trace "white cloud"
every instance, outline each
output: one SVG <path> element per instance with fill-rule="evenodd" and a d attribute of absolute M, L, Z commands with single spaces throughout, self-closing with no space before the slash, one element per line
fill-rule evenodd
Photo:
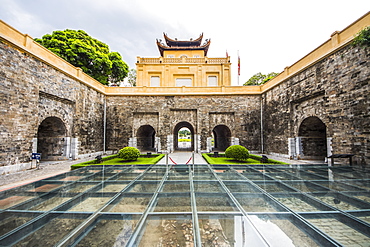
<path fill-rule="evenodd" d="M 313 0 L 299 3 L 295 0 L 262 0 L 258 1 L 222 0 L 190 0 L 184 1 L 162 0 L 153 1 L 149 0 L 62 0 L 0 0 L 1 9 L 0 18 L 23 33 L 27 33 L 33 37 L 39 37 L 54 30 L 59 30 L 68 28 L 84 30 L 94 37 L 108 44 L 112 50 L 120 52 L 124 59 L 131 67 L 135 66 L 136 56 L 147 57 L 158 57 L 159 53 L 155 42 L 157 38 L 162 38 L 165 31 L 170 37 L 182 39 L 197 38 L 200 33 L 204 33 L 204 38 L 210 38 L 212 42 L 208 55 L 210 57 L 224 57 L 227 50 L 232 59 L 232 76 L 234 85 L 237 80 L 237 51 L 239 50 L 241 61 L 241 70 L 240 83 L 244 82 L 255 73 L 281 72 L 285 67 L 291 65 L 305 55 L 330 38 L 330 34 L 337 30 L 341 30 L 366 13 L 370 6 L 370 0 L 354 0 L 350 2 L 342 0 Z"/>

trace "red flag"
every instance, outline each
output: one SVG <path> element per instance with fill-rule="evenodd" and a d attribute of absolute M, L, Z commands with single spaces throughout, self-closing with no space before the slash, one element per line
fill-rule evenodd
<path fill-rule="evenodd" d="M 240 57 L 238 53 L 238 74 L 240 77 Z"/>
<path fill-rule="evenodd" d="M 226 51 L 226 58 L 230 57 L 229 56 L 227 50 Z"/>

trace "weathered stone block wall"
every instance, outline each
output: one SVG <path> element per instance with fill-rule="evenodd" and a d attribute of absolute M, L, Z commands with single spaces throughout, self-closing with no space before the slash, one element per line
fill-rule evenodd
<path fill-rule="evenodd" d="M 0 162 L 1 166 L 19 165 L 30 161 L 30 156 L 33 150 L 33 141 L 37 136 L 39 124 L 47 117 L 56 117 L 62 120 L 65 125 L 68 138 L 78 138 L 79 144 L 78 153 L 83 154 L 91 153 L 103 150 L 103 117 L 104 95 L 67 76 L 58 70 L 28 55 L 4 42 L 0 42 L 0 131 L 1 135 L 0 150 Z"/>
<path fill-rule="evenodd" d="M 217 89 L 220 94 L 214 95 L 206 88 L 196 93 L 211 93 L 207 96 L 191 96 L 189 92 L 181 96 L 105 96 L 97 91 L 112 93 L 148 92 L 152 88 L 145 88 L 134 90 L 114 90 L 86 83 L 91 80 L 73 68 L 68 76 L 59 70 L 29 55 L 6 42 L 0 41 L 0 165 L 26 168 L 21 164 L 29 164 L 30 155 L 34 150 L 40 124 L 50 116 L 61 120 L 65 126 L 66 136 L 57 140 L 58 146 L 66 145 L 66 149 L 58 150 L 58 154 L 68 158 L 68 153 L 79 155 L 89 154 L 105 150 L 116 150 L 135 142 L 144 146 L 160 141 L 158 148 L 166 151 L 175 140 L 174 135 L 179 126 L 192 126 L 194 137 L 198 150 L 207 150 L 212 132 L 216 126 L 222 126 L 216 130 L 223 136 L 229 135 L 226 130 L 230 130 L 229 138 L 249 149 L 281 154 L 289 156 L 294 147 L 297 154 L 312 157 L 333 153 L 352 153 L 369 164 L 370 150 L 369 91 L 370 87 L 369 50 L 347 46 L 329 55 L 279 84 L 259 95 L 260 90 L 268 87 L 239 88 L 252 94 L 239 95 L 236 87 L 229 92 L 234 95 L 226 95 L 228 88 Z M 149 141 L 135 139 L 138 129 L 145 125 L 151 125 L 143 131 L 152 133 L 154 128 L 156 138 Z M 104 109 L 104 101 L 107 101 L 107 142 L 105 148 L 103 143 Z M 305 121 L 312 117 L 324 125 L 325 129 L 316 135 L 314 125 L 311 130 L 310 124 L 315 121 Z M 311 134 L 303 137 L 299 131 L 304 122 L 305 132 Z M 155 93 L 162 93 L 167 89 L 157 88 Z M 52 142 L 51 138 L 45 135 L 45 140 Z M 63 61 L 57 61 L 59 65 L 63 66 Z M 29 37 L 25 36 L 26 44 Z"/>
<path fill-rule="evenodd" d="M 196 135 L 200 135 L 201 146 L 200 150 L 206 150 L 207 142 L 207 137 L 212 136 L 212 130 L 218 125 L 225 125 L 231 130 L 231 137 L 235 137 L 240 139 L 240 144 L 245 146 L 251 150 L 260 150 L 260 96 L 155 96 L 129 96 L 125 97 L 113 96 L 107 97 L 107 144 L 109 149 L 117 150 L 127 145 L 130 138 L 136 137 L 137 131 L 142 125 L 150 125 L 155 129 L 156 137 L 160 137 L 162 150 L 167 149 L 167 135 L 174 135 L 174 130 L 176 125 L 181 122 L 187 122 L 191 124 Z"/>
<path fill-rule="evenodd" d="M 31 68 L 23 69 L 21 64 L 26 64 L 30 58 L 8 46 L 0 42 L 0 129 L 1 136 L 0 147 L 0 166 L 11 165 L 28 162 L 32 148 L 32 139 L 35 135 L 35 129 L 37 129 L 38 119 L 37 113 L 38 99 L 38 87 L 27 77 L 33 72 Z"/>
<path fill-rule="evenodd" d="M 312 116 L 318 117 L 326 126 L 326 138 L 332 138 L 332 146 L 327 148 L 333 153 L 349 153 L 369 160 L 370 156 L 370 107 L 370 56 L 369 51 L 349 45 L 318 62 L 265 93 L 263 102 L 264 114 L 264 135 L 266 151 L 288 155 L 288 138 L 298 137 L 299 128 L 303 120 Z"/>

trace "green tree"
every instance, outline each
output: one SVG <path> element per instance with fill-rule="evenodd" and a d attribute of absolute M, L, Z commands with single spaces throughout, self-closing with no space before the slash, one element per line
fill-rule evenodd
<path fill-rule="evenodd" d="M 189 129 L 185 128 L 183 128 L 178 131 L 178 135 L 181 137 L 186 137 L 191 135 L 191 131 L 190 133 Z"/>
<path fill-rule="evenodd" d="M 255 85 L 261 85 L 265 83 L 278 75 L 279 73 L 272 72 L 267 74 L 268 75 L 263 74 L 260 72 L 251 77 L 248 81 L 244 83 L 244 86 Z"/>
<path fill-rule="evenodd" d="M 353 45 L 358 45 L 363 48 L 370 47 L 370 26 L 367 26 L 367 27 L 361 30 L 356 36 L 353 41 Z"/>
<path fill-rule="evenodd" d="M 130 69 L 128 73 L 128 83 L 132 86 L 136 86 L 136 70 L 134 69 Z"/>
<path fill-rule="evenodd" d="M 81 68 L 86 73 L 106 86 L 109 82 L 114 83 L 121 81 L 127 76 L 128 70 L 128 66 L 122 59 L 121 55 L 117 52 L 110 52 L 109 46 L 102 42 L 89 36 L 84 30 L 73 30 L 67 29 L 63 31 L 53 31 L 52 34 L 46 34 L 41 39 L 37 38 L 34 40 L 75 66 Z"/>

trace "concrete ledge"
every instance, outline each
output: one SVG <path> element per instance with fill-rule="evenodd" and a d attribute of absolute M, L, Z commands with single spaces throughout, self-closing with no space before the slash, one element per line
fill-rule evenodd
<path fill-rule="evenodd" d="M 9 174 L 9 173 L 13 173 L 26 170 L 31 169 L 32 162 L 27 162 L 29 163 L 21 163 L 13 165 L 5 166 L 0 167 L 0 175 Z"/>

